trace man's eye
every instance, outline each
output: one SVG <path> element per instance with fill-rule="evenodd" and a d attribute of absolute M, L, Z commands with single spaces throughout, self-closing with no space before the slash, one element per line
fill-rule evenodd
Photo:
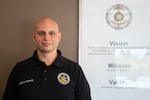
<path fill-rule="evenodd" d="M 37 32 L 38 35 L 45 35 L 45 32 L 41 31 Z"/>
<path fill-rule="evenodd" d="M 52 31 L 48 33 L 51 35 L 55 35 L 57 33 L 53 31 Z"/>

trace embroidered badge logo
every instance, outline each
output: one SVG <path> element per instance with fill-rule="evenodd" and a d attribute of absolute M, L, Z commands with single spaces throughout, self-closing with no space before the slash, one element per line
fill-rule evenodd
<path fill-rule="evenodd" d="M 61 85 L 65 85 L 69 84 L 70 80 L 70 78 L 68 74 L 63 72 L 61 73 L 59 73 L 57 77 L 59 83 L 63 84 Z"/>

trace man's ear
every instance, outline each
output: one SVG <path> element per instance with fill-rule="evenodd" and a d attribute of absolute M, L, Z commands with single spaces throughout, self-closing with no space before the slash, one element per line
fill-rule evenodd
<path fill-rule="evenodd" d="M 62 38 L 62 36 L 61 32 L 57 33 L 59 34 L 59 38 L 58 36 L 60 42 Z"/>
<path fill-rule="evenodd" d="M 32 32 L 32 39 L 33 43 L 35 40 L 35 34 L 36 33 Z"/>

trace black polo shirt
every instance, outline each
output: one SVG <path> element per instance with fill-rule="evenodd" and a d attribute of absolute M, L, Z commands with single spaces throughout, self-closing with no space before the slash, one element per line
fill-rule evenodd
<path fill-rule="evenodd" d="M 49 66 L 46 66 L 46 64 L 38 59 L 37 52 L 38 51 L 35 51 L 33 56 L 27 59 L 16 64 L 9 77 L 8 80 L 5 92 L 3 96 L 2 100 L 91 100 L 90 91 L 89 85 L 81 68 L 78 64 L 65 58 L 62 55 L 61 57 L 61 53 L 58 49 L 58 56 L 53 64 Z"/>

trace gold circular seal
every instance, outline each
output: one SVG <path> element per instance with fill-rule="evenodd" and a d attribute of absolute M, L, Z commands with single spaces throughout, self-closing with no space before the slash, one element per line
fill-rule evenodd
<path fill-rule="evenodd" d="M 126 27 L 130 24 L 132 16 L 131 11 L 125 6 L 121 4 L 117 4 L 115 5 L 108 9 L 108 10 L 106 14 L 106 20 L 109 26 L 110 26 L 116 29 L 121 29 Z"/>
<path fill-rule="evenodd" d="M 57 77 L 59 83 L 63 84 L 61 85 L 65 85 L 69 84 L 70 80 L 70 78 L 68 74 L 63 72 L 61 73 L 59 73 Z"/>

